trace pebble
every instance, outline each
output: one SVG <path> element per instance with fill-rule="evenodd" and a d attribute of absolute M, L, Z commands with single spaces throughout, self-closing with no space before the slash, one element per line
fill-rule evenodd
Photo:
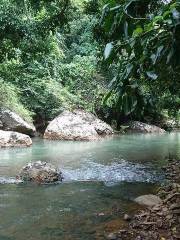
<path fill-rule="evenodd" d="M 116 240 L 117 238 L 116 234 L 112 233 L 111 233 L 107 235 L 107 239 L 110 240 Z"/>
<path fill-rule="evenodd" d="M 105 216 L 105 214 L 103 213 L 99 213 L 96 215 L 101 216 Z"/>
<path fill-rule="evenodd" d="M 130 221 L 131 220 L 131 216 L 130 216 L 127 214 L 124 215 L 124 220 L 126 221 Z"/>

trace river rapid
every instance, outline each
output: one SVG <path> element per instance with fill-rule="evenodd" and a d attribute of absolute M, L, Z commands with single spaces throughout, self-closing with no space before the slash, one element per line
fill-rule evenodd
<path fill-rule="evenodd" d="M 175 133 L 168 133 L 161 135 L 145 134 L 134 134 L 117 136 L 99 141 L 91 142 L 79 142 L 49 141 L 37 138 L 33 140 L 33 146 L 29 148 L 12 148 L 0 150 L 0 240 L 54 240 L 58 239 L 69 240 L 82 240 L 105 239 L 106 234 L 121 227 L 124 223 L 123 218 L 124 213 L 131 213 L 139 207 L 133 201 L 134 198 L 142 194 L 153 193 L 158 185 L 164 181 L 164 177 L 160 167 L 166 164 L 166 159 L 171 155 L 180 157 L 180 133 Z M 24 165 L 29 162 L 40 161 L 48 161 L 55 165 L 62 171 L 64 178 L 63 183 L 47 185 L 17 183 L 16 176 Z"/>

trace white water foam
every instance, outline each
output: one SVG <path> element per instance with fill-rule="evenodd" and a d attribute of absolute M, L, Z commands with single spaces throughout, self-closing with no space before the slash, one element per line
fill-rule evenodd
<path fill-rule="evenodd" d="M 140 164 L 132 164 L 127 162 L 123 160 L 121 163 L 114 163 L 110 165 L 104 165 L 97 163 L 93 162 L 89 162 L 84 165 L 80 168 L 76 169 L 62 169 L 62 172 L 64 177 L 64 181 L 100 181 L 104 182 L 109 185 L 124 181 L 131 182 L 155 182 L 159 180 L 160 179 L 160 175 L 156 172 L 151 169 Z"/>
<path fill-rule="evenodd" d="M 22 183 L 22 181 L 12 177 L 0 177 L 0 184 L 15 184 Z"/>
<path fill-rule="evenodd" d="M 120 161 L 122 162 L 117 162 L 113 163 L 110 165 L 105 165 L 91 161 L 85 162 L 87 163 L 82 164 L 82 167 L 75 169 L 67 168 L 61 169 L 64 178 L 64 182 L 82 181 L 96 181 L 103 182 L 107 185 L 113 185 L 123 181 L 130 182 L 154 182 L 158 181 L 162 179 L 162 175 L 161 175 L 155 171 L 154 171 L 149 167 L 140 164 L 136 164 L 130 163 L 124 160 Z M 0 184 L 15 184 L 22 183 L 22 181 L 12 177 L 0 177 Z"/>

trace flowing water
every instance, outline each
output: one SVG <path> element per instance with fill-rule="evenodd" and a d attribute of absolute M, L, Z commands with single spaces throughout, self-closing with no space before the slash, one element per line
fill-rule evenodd
<path fill-rule="evenodd" d="M 139 207 L 132 200 L 142 194 L 153 193 L 157 185 L 164 180 L 164 176 L 159 168 L 166 163 L 165 158 L 171 155 L 180 157 L 180 133 L 167 134 L 161 135 L 145 135 L 141 134 L 133 135 L 124 135 L 94 142 L 63 142 L 50 141 L 39 139 L 34 139 L 32 147 L 28 148 L 0 149 L 0 240 L 61 240 L 82 240 L 105 239 L 105 234 L 121 227 L 126 223 L 122 220 L 124 213 L 131 213 Z M 42 185 L 17 183 L 15 176 L 26 163 L 40 160 L 50 162 L 62 170 L 64 177 L 64 182 L 59 184 L 47 185 Z"/>

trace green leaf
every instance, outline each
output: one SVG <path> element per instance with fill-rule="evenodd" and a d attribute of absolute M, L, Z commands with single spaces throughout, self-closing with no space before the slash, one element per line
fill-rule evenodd
<path fill-rule="evenodd" d="M 147 71 L 149 72 L 146 72 L 147 76 L 152 79 L 155 80 L 158 78 L 157 74 L 151 71 Z"/>
<path fill-rule="evenodd" d="M 129 63 L 126 68 L 125 72 L 125 76 L 124 77 L 126 80 L 128 78 L 132 71 L 134 66 L 132 66 L 134 65 Z"/>
<path fill-rule="evenodd" d="M 167 64 L 169 64 L 174 54 L 174 49 L 172 47 L 167 57 L 166 65 Z"/>
<path fill-rule="evenodd" d="M 158 47 L 157 50 L 156 54 L 152 54 L 151 57 L 151 58 L 154 66 L 156 64 L 157 60 L 160 56 L 162 51 L 164 48 L 164 46 L 162 45 Z"/>
<path fill-rule="evenodd" d="M 116 75 L 110 82 L 108 86 L 110 89 L 113 87 L 117 80 L 117 79 Z"/>
<path fill-rule="evenodd" d="M 133 96 L 126 94 L 128 93 L 125 93 L 122 98 L 122 109 L 125 115 L 127 116 L 132 113 L 135 109 L 137 105 L 137 100 L 136 96 L 132 95 Z"/>
<path fill-rule="evenodd" d="M 175 9 L 173 9 L 172 12 L 173 17 L 175 20 L 179 20 L 180 19 L 180 15 L 179 11 L 178 11 Z"/>
<path fill-rule="evenodd" d="M 114 90 L 110 90 L 103 100 L 103 104 L 106 104 L 107 102 L 107 101 L 112 94 L 112 91 Z"/>
<path fill-rule="evenodd" d="M 110 56 L 112 52 L 113 48 L 113 46 L 112 42 L 107 44 L 106 45 L 104 52 L 104 59 L 107 60 Z"/>
<path fill-rule="evenodd" d="M 141 35 L 143 32 L 143 28 L 140 26 L 136 26 L 138 27 L 134 30 L 133 34 L 133 38 L 134 37 Z"/>
<path fill-rule="evenodd" d="M 128 23 L 129 22 L 125 21 L 124 26 L 124 31 L 125 39 L 128 39 Z"/>

